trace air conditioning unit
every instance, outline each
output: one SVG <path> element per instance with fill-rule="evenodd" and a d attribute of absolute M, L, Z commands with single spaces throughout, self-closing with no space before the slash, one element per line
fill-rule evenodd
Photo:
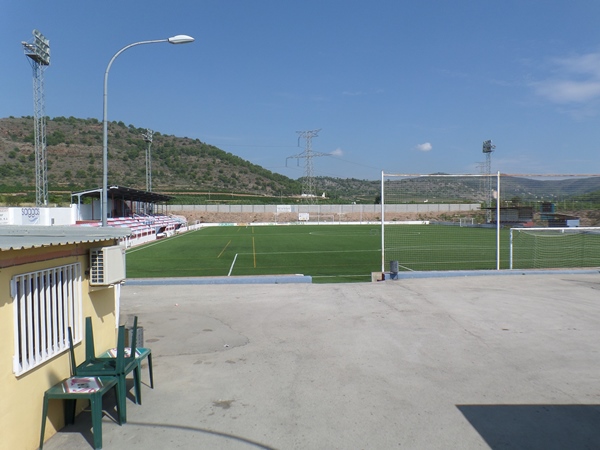
<path fill-rule="evenodd" d="M 95 248 L 90 250 L 90 285 L 97 286 L 105 286 L 121 282 L 126 278 L 125 263 L 125 250 L 118 245 L 109 247 Z"/>

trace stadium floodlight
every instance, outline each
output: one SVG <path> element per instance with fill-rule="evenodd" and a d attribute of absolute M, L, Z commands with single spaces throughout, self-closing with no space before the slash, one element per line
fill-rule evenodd
<path fill-rule="evenodd" d="M 178 35 L 164 39 L 135 42 L 120 49 L 110 60 L 106 69 L 104 77 L 103 110 L 103 172 L 102 205 L 101 209 L 102 215 L 102 226 L 107 227 L 108 207 L 108 127 L 107 100 L 108 76 L 111 66 L 114 61 L 121 53 L 130 48 L 139 45 L 167 42 L 173 44 L 181 44 L 190 43 L 194 41 L 193 37 L 186 35 Z"/>
<path fill-rule="evenodd" d="M 26 55 L 38 64 L 46 66 L 50 65 L 50 53 L 49 40 L 40 32 L 35 28 L 32 33 L 33 37 L 33 43 L 22 42 Z"/>
<path fill-rule="evenodd" d="M 30 42 L 22 42 L 25 54 L 29 59 L 33 72 L 34 116 L 34 131 L 36 194 L 36 206 L 48 206 L 48 184 L 47 169 L 46 146 L 46 123 L 45 104 L 44 81 L 44 71 L 50 64 L 50 51 L 49 40 L 35 28 L 32 33 L 34 39 Z"/>

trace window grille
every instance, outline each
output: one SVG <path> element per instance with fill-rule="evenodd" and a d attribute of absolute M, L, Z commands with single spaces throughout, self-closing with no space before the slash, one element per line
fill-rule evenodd
<path fill-rule="evenodd" d="M 68 349 L 68 327 L 72 327 L 74 343 L 81 342 L 82 289 L 81 284 L 81 263 L 76 263 L 15 276 L 11 282 L 11 292 L 14 302 L 14 344 L 13 371 L 17 376 L 26 372 Z"/>

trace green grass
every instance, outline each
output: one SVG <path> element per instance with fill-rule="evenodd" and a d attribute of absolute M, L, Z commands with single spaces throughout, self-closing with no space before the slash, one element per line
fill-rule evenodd
<path fill-rule="evenodd" d="M 497 268 L 496 255 L 496 228 L 479 228 L 437 225 L 395 225 L 386 227 L 386 259 L 399 261 L 400 270 L 424 271 L 439 270 L 493 270 Z M 508 246 L 509 230 L 501 230 L 501 268 L 508 268 Z"/>
<path fill-rule="evenodd" d="M 131 278 L 164 277 L 225 276 L 231 271 L 231 276 L 242 275 L 303 274 L 312 276 L 314 282 L 330 282 L 371 281 L 371 272 L 381 270 L 381 240 L 379 227 L 354 225 L 342 226 L 309 226 L 232 226 L 210 227 L 187 233 L 132 249 L 127 252 L 127 276 Z"/>
<path fill-rule="evenodd" d="M 558 230 L 530 231 L 524 229 L 513 234 L 514 250 L 514 268 L 533 268 L 540 269 L 561 267 L 562 268 L 594 268 L 600 266 L 600 231 L 588 231 L 575 229 L 563 231 Z"/>
<path fill-rule="evenodd" d="M 208 227 L 131 249 L 127 253 L 127 276 L 131 278 L 219 276 L 294 274 L 311 275 L 314 282 L 348 282 L 371 281 L 371 273 L 381 271 L 381 244 L 380 227 L 375 225 L 335 225 L 249 226 Z M 398 260 L 400 270 L 411 271 L 454 270 L 496 270 L 496 230 L 491 228 L 479 228 L 433 225 L 396 225 L 386 228 L 386 260 Z M 600 267 L 600 238 L 595 235 L 586 237 L 586 241 L 557 238 L 524 241 L 515 251 L 515 269 L 570 267 Z M 503 229 L 500 236 L 500 269 L 509 269 L 509 230 Z"/>

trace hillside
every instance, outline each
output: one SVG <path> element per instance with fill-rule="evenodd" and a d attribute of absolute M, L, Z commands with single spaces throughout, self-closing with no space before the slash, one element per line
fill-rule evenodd
<path fill-rule="evenodd" d="M 302 191 L 300 182 L 265 169 L 199 140 L 165 135 L 155 130 L 151 149 L 152 161 L 152 181 L 153 191 L 230 192 L 264 195 L 297 195 Z M 46 134 L 49 190 L 79 190 L 96 188 L 102 185 L 102 123 L 96 119 L 83 119 L 58 117 L 47 121 Z M 33 117 L 11 118 L 0 119 L 0 188 L 5 192 L 21 187 L 26 188 L 35 186 L 35 168 L 33 122 Z M 109 127 L 109 179 L 107 183 L 141 189 L 146 189 L 145 154 L 148 145 L 141 136 L 147 130 L 119 122 L 110 122 Z"/>
<path fill-rule="evenodd" d="M 542 176 L 528 178 L 516 176 L 502 175 L 501 180 L 501 192 L 505 201 L 515 199 L 526 202 L 577 200 L 600 202 L 600 176 L 587 177 L 565 176 L 546 177 Z M 440 177 L 410 177 L 398 182 L 398 189 L 402 194 L 405 202 L 412 197 L 418 202 L 426 198 L 443 202 L 461 202 L 470 201 L 481 202 L 485 201 L 484 179 L 480 177 L 468 177 L 447 175 Z M 496 178 L 493 174 L 492 183 L 492 189 L 496 190 Z"/>
<path fill-rule="evenodd" d="M 175 196 L 174 204 L 197 204 L 225 202 L 258 203 L 301 202 L 302 179 L 294 180 L 266 169 L 197 139 L 162 134 L 155 130 L 152 145 L 152 191 Z M 89 189 L 96 189 L 102 185 L 102 123 L 96 119 L 85 119 L 57 117 L 48 120 L 46 133 L 49 189 L 51 193 L 59 191 L 67 193 L 61 200 L 51 199 L 51 203 L 68 202 L 68 193 Z M 35 168 L 33 117 L 11 118 L 0 119 L 0 193 L 26 192 L 28 196 L 15 200 L 5 196 L 5 201 L 31 202 L 31 195 L 35 200 Z M 580 201 L 600 203 L 600 177 L 583 178 L 571 177 L 546 179 L 542 178 L 502 177 L 502 194 L 504 199 L 518 200 L 527 203 L 543 201 Z M 142 135 L 148 130 L 119 122 L 110 122 L 109 127 L 109 185 L 118 185 L 145 190 L 146 186 L 146 150 L 148 145 Z M 481 177 L 414 177 L 401 181 L 402 202 L 482 202 L 486 200 Z M 319 203 L 376 203 L 380 195 L 380 181 L 349 178 L 316 177 L 314 183 L 317 195 L 325 192 L 327 198 L 316 197 Z"/>

